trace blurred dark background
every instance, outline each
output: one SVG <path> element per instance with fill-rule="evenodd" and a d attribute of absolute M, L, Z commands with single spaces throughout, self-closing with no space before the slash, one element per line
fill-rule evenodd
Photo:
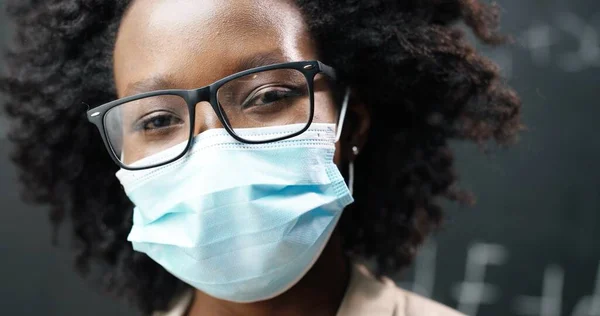
<path fill-rule="evenodd" d="M 596 0 L 528 0 L 499 0 L 504 13 L 503 30 L 515 38 L 515 45 L 493 50 L 480 48 L 500 64 L 506 76 L 522 96 L 524 121 L 528 127 L 517 144 L 508 149 L 491 147 L 491 154 L 485 154 L 476 146 L 455 142 L 462 187 L 475 192 L 478 202 L 472 209 L 448 204 L 448 219 L 444 229 L 423 248 L 414 267 L 398 280 L 401 286 L 438 300 L 471 315 L 600 316 L 600 154 L 599 120 L 600 114 L 600 2 Z M 73 272 L 73 262 L 68 239 L 63 237 L 58 247 L 53 247 L 45 208 L 26 205 L 19 200 L 16 173 L 8 158 L 10 147 L 5 135 L 6 123 L 0 116 L 0 305 L 5 315 L 135 315 L 135 311 L 123 303 L 108 298 L 90 281 L 83 280 Z M 5 17 L 0 16 L 0 41 L 5 44 L 10 32 Z"/>

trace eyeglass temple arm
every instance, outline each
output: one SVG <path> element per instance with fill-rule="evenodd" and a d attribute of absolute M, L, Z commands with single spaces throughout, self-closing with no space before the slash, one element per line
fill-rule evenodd
<path fill-rule="evenodd" d="M 329 77 L 334 80 L 337 80 L 337 75 L 335 69 L 319 61 L 318 60 L 319 70 Z"/>

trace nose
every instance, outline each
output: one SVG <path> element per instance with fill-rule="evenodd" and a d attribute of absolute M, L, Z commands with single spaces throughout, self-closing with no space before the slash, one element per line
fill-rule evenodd
<path fill-rule="evenodd" d="M 199 134 L 207 130 L 212 129 L 219 128 L 223 128 L 223 125 L 220 120 L 216 113 L 209 102 L 204 101 L 196 104 L 195 113 L 194 136 Z"/>

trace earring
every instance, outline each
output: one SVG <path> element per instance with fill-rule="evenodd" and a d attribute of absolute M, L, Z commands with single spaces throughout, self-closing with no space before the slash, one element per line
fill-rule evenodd
<path fill-rule="evenodd" d="M 353 146 L 352 149 L 352 151 L 355 157 L 349 161 L 348 171 L 349 175 L 349 179 L 348 183 L 350 194 L 353 195 L 354 179 L 354 158 L 359 154 L 359 150 L 357 146 Z"/>

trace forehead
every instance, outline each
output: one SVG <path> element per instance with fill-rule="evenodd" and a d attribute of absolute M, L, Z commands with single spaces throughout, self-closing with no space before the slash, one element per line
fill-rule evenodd
<path fill-rule="evenodd" d="M 138 0 L 133 3 L 124 17 L 119 30 L 114 55 L 115 77 L 119 95 L 129 94 L 128 87 L 133 83 L 153 77 L 167 78 L 175 86 L 166 88 L 195 88 L 208 84 L 234 72 L 242 61 L 257 55 L 266 54 L 282 61 L 293 61 L 311 59 L 316 59 L 316 52 L 307 31 L 301 12 L 293 2 L 285 0 Z"/>

